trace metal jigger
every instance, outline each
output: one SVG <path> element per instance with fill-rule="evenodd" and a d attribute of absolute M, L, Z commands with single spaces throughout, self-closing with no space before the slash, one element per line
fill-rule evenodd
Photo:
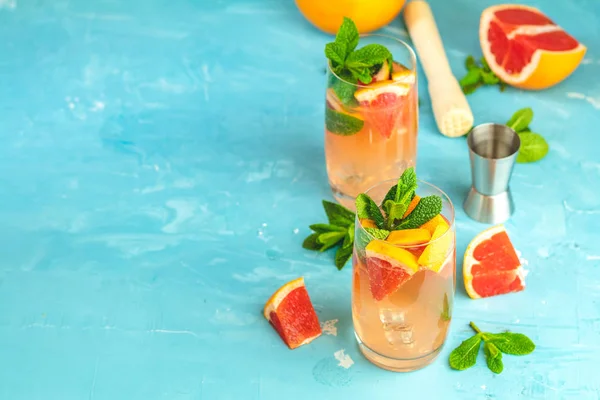
<path fill-rule="evenodd" d="M 496 224 L 506 221 L 514 211 L 514 204 L 509 187 L 509 183 L 513 168 L 520 145 L 520 138 L 513 129 L 501 124 L 488 123 L 474 127 L 469 134 L 467 141 L 469 149 L 472 178 L 472 186 L 463 206 L 466 213 L 469 217 L 481 223 Z"/>

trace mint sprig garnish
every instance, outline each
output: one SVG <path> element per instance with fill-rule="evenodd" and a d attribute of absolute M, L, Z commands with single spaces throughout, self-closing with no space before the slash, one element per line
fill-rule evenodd
<path fill-rule="evenodd" d="M 322 204 L 328 219 L 328 223 L 323 223 L 313 224 L 308 227 L 314 232 L 304 239 L 303 246 L 305 249 L 323 252 L 335 246 L 338 246 L 334 261 L 339 271 L 343 268 L 352 254 L 354 240 L 355 220 L 355 214 L 339 204 L 323 200 Z"/>
<path fill-rule="evenodd" d="M 387 215 L 386 228 L 392 230 L 397 221 L 401 220 L 415 194 L 417 187 L 417 177 L 414 168 L 407 168 L 401 176 L 397 184 L 390 189 L 384 198 L 381 207 Z"/>
<path fill-rule="evenodd" d="M 468 56 L 465 61 L 465 68 L 468 70 L 466 74 L 459 82 L 462 89 L 465 94 L 472 94 L 478 87 L 485 85 L 493 86 L 498 84 L 502 92 L 505 88 L 505 83 L 501 81 L 497 75 L 491 70 L 486 60 L 482 57 L 478 63 L 473 56 Z"/>
<path fill-rule="evenodd" d="M 517 333 L 505 332 L 495 334 L 481 331 L 472 321 L 469 326 L 477 333 L 471 337 L 465 340 L 456 348 L 450 353 L 449 362 L 451 368 L 458 370 L 465 370 L 475 365 L 482 341 L 488 369 L 497 374 L 501 373 L 504 368 L 502 358 L 502 353 L 512 355 L 527 355 L 534 351 L 535 345 L 526 335 Z"/>
<path fill-rule="evenodd" d="M 411 213 L 398 224 L 393 229 L 414 229 L 418 228 L 432 219 L 440 213 L 442 209 L 442 201 L 440 197 L 436 195 L 433 195 L 421 198 L 419 202 Z"/>
<path fill-rule="evenodd" d="M 368 219 L 373 220 L 376 226 L 381 229 L 384 227 L 384 218 L 379 208 L 375 202 L 367 195 L 364 193 L 362 193 L 357 196 L 356 201 L 356 206 L 357 214 L 360 219 Z"/>
<path fill-rule="evenodd" d="M 345 17 L 336 35 L 334 42 L 326 44 L 325 49 L 325 55 L 330 61 L 331 67 L 335 74 L 342 79 L 353 84 L 355 84 L 359 81 L 365 84 L 371 83 L 373 67 L 380 65 L 387 60 L 389 66 L 391 66 L 393 57 L 390 51 L 384 46 L 377 44 L 370 44 L 355 51 L 359 40 L 359 35 L 357 27 L 351 19 Z M 354 93 L 356 86 L 340 84 L 332 86 L 336 94 L 344 104 L 353 99 L 348 93 Z"/>
<path fill-rule="evenodd" d="M 513 129 L 519 136 L 521 144 L 516 161 L 518 163 L 528 163 L 538 161 L 544 158 L 550 149 L 546 141 L 540 134 L 532 132 L 529 126 L 533 119 L 533 112 L 531 108 L 524 108 L 515 112 L 511 118 L 507 121 L 506 125 Z"/>

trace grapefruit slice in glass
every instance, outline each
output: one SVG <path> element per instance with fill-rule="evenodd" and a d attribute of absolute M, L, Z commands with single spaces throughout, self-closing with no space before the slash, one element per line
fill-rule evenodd
<path fill-rule="evenodd" d="M 396 291 L 400 286 L 414 275 L 418 271 L 419 267 L 416 256 L 410 252 L 394 245 L 383 241 L 375 240 L 369 243 L 366 247 L 366 268 L 370 286 L 371 294 L 375 300 L 380 301 Z"/>
<path fill-rule="evenodd" d="M 397 82 L 390 80 L 386 80 L 373 83 L 358 89 L 354 95 L 357 101 L 359 102 L 364 119 L 377 131 L 385 138 L 389 138 L 402 119 L 402 115 L 405 110 L 405 102 L 412 86 L 403 82 Z"/>
<path fill-rule="evenodd" d="M 304 279 L 301 277 L 287 283 L 275 292 L 267 302 L 264 308 L 264 315 L 291 350 L 312 341 L 322 333 L 318 319 L 304 284 Z"/>
<path fill-rule="evenodd" d="M 586 47 L 580 43 L 536 8 L 527 6 L 512 4 L 493 6 L 485 9 L 481 15 L 479 37 L 483 54 L 491 69 L 500 79 L 510 85 L 525 89 L 543 89 L 554 85 L 565 79 L 578 67 L 586 52 Z"/>
<path fill-rule="evenodd" d="M 521 291 L 525 288 L 525 272 L 503 225 L 498 225 L 479 233 L 469 244 L 465 253 L 463 267 L 463 277 L 466 290 L 469 296 L 474 299 Z"/>

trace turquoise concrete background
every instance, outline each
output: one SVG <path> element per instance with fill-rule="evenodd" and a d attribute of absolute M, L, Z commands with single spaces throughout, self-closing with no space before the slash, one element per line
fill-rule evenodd
<path fill-rule="evenodd" d="M 360 355 L 353 336 L 350 309 L 351 268 L 337 272 L 330 253 L 316 254 L 300 248 L 309 224 L 324 220 L 320 199 L 331 199 L 324 163 L 323 140 L 325 65 L 323 46 L 332 38 L 311 27 L 288 0 L 222 1 L 0 0 L 0 398 L 10 400 L 61 399 L 502 399 L 599 399 L 597 363 L 600 358 L 600 75 L 600 3 L 591 0 L 531 1 L 589 48 L 582 66 L 562 84 L 541 92 L 483 88 L 468 97 L 477 122 L 505 122 L 515 110 L 529 105 L 535 112 L 532 128 L 546 137 L 552 150 L 542 162 L 516 166 L 511 184 L 518 210 L 506 225 L 514 244 L 528 262 L 527 289 L 522 293 L 474 301 L 468 298 L 459 280 L 450 337 L 437 363 L 412 374 L 396 374 L 375 368 Z M 484 226 L 467 219 L 460 206 L 470 182 L 466 140 L 445 138 L 437 132 L 426 91 L 422 90 L 418 161 L 419 177 L 443 188 L 457 206 L 458 272 L 466 245 Z M 338 330 L 290 352 L 260 313 L 265 301 L 284 282 L 303 275 L 319 317 Z M 505 372 L 494 376 L 481 358 L 470 371 L 455 372 L 446 365 L 449 351 L 471 334 L 468 321 L 493 332 L 508 329 L 528 334 L 538 346 L 530 357 L 505 357 Z M 454 73 L 462 76 L 465 55 L 479 55 L 478 26 L 480 12 L 494 2 L 473 0 L 431 1 Z M 409 40 L 400 17 L 380 32 Z M 420 88 L 427 88 L 421 73 Z"/>

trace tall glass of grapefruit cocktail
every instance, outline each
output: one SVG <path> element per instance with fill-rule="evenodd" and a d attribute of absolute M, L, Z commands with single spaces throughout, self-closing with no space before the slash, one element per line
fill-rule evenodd
<path fill-rule="evenodd" d="M 410 371 L 424 367 L 436 358 L 445 342 L 451 318 L 455 287 L 455 239 L 454 210 L 451 201 L 441 190 L 426 182 L 418 181 L 418 188 L 405 212 L 404 217 L 392 223 L 377 221 L 377 217 L 367 218 L 357 201 L 357 214 L 353 260 L 353 279 L 352 308 L 355 334 L 361 350 L 368 360 L 383 368 L 394 371 Z M 390 187 L 396 185 L 397 181 L 383 181 L 366 192 L 376 205 L 383 204 Z M 386 216 L 386 207 L 381 207 L 381 215 Z"/>
<path fill-rule="evenodd" d="M 354 200 L 357 195 L 378 182 L 397 177 L 405 168 L 416 165 L 418 119 L 418 97 L 415 53 L 407 44 L 394 38 L 375 34 L 360 36 L 359 45 L 364 47 L 375 44 L 385 46 L 393 56 L 391 63 L 386 61 L 369 68 L 370 82 L 366 84 L 346 73 L 329 62 L 326 96 L 325 144 L 326 164 L 329 182 L 336 200 L 350 209 L 354 209 Z"/>

